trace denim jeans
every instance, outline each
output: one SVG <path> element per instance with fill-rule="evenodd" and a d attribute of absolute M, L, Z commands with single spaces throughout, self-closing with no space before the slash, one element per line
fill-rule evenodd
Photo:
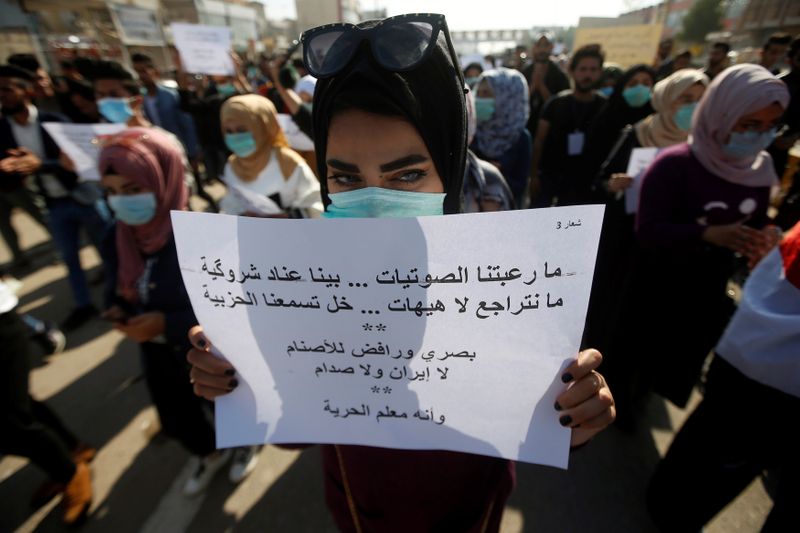
<path fill-rule="evenodd" d="M 103 217 L 94 206 L 83 205 L 69 197 L 48 200 L 50 229 L 56 244 L 68 269 L 68 279 L 73 295 L 76 307 L 81 307 L 91 304 L 90 294 L 86 277 L 82 269 L 79 256 L 80 244 L 80 229 L 84 229 L 93 245 L 97 248 L 104 263 L 107 263 L 104 243 L 113 227 L 113 221 Z"/>

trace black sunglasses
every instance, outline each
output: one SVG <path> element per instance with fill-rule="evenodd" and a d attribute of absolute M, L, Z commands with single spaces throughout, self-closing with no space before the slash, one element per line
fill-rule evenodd
<path fill-rule="evenodd" d="M 304 32 L 300 39 L 304 47 L 303 55 L 306 68 L 315 77 L 321 79 L 331 77 L 341 71 L 351 60 L 363 41 L 369 41 L 373 57 L 386 70 L 397 72 L 412 70 L 426 59 L 436 44 L 439 33 L 443 30 L 451 57 L 456 70 L 461 77 L 458 58 L 452 45 L 444 14 L 419 13 L 402 15 L 386 18 L 367 30 L 348 23 L 337 23 L 316 27 Z"/>

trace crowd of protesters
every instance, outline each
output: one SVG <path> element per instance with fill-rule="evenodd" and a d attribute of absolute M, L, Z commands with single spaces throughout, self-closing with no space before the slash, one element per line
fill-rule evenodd
<path fill-rule="evenodd" d="M 613 393 L 614 401 L 596 412 L 598 431 L 614 419 L 623 431 L 641 425 L 648 396 L 655 393 L 682 408 L 703 379 L 705 396 L 682 429 L 651 480 L 647 502 L 655 524 L 664 531 L 698 531 L 764 470 L 777 469 L 781 478 L 764 531 L 782 531 L 800 491 L 794 475 L 800 473 L 789 420 L 800 399 L 800 168 L 789 166 L 790 151 L 800 138 L 800 39 L 777 33 L 763 43 L 759 64 L 733 64 L 729 43 L 711 42 L 705 65 L 694 65 L 690 50 L 673 51 L 673 40 L 663 40 L 652 63 L 622 67 L 606 63 L 602 43 L 584 46 L 563 57 L 552 34 L 541 33 L 502 67 L 493 57 L 463 66 L 441 42 L 423 63 L 389 73 L 361 47 L 348 65 L 317 79 L 301 59 L 281 56 L 244 61 L 233 53 L 234 75 L 202 76 L 185 72 L 176 52 L 174 82 L 145 54 L 133 54 L 130 69 L 118 62 L 78 57 L 60 64 L 60 76 L 52 77 L 32 55 L 12 55 L 0 69 L 0 231 L 13 259 L 0 273 L 0 305 L 2 453 L 26 456 L 51 478 L 32 498 L 38 505 L 62 493 L 65 524 L 84 519 L 93 497 L 89 466 L 97 450 L 71 433 L 52 410 L 27 392 L 32 340 L 50 354 L 63 350 L 66 336 L 101 316 L 140 347 L 143 372 L 164 433 L 180 442 L 193 459 L 192 473 L 183 490 L 188 497 L 202 492 L 219 469 L 230 464 L 229 479 L 238 483 L 254 469 L 259 447 L 216 450 L 212 399 L 237 387 L 236 369 L 212 361 L 180 278 L 169 211 L 189 209 L 193 194 L 207 210 L 237 215 L 306 218 L 345 216 L 401 216 L 605 204 L 606 209 L 581 354 L 572 379 L 596 377 L 596 387 L 585 396 L 561 398 L 562 424 L 585 431 L 574 412 Z M 421 456 L 323 448 L 327 469 L 347 458 L 355 477 L 384 468 L 402 491 L 423 463 L 452 464 L 447 477 L 431 481 L 433 491 L 489 483 L 441 516 L 417 515 L 408 527 L 439 525 L 466 531 L 477 523 L 496 531 L 513 479 L 513 465 L 475 459 L 453 462 L 452 454 Z M 324 151 L 344 147 L 361 131 L 386 131 L 427 148 L 436 170 L 430 174 L 404 171 L 402 192 L 442 203 L 400 201 L 392 187 L 330 167 Z M 20 281 L 34 266 L 11 221 L 14 209 L 24 210 L 52 238 L 54 256 L 66 264 L 71 297 L 60 325 L 15 312 Z M 118 123 L 126 128 L 103 143 L 99 161 L 100 182 L 80 180 L 73 164 L 42 126 L 42 122 Z M 325 482 L 332 511 L 340 528 L 386 530 L 380 503 L 360 514 L 337 474 Z M 279 121 L 283 113 L 315 142 L 316 152 L 292 149 Z M 88 279 L 79 259 L 84 237 L 98 250 L 103 270 L 101 278 Z M 641 176 L 627 175 L 636 148 L 657 148 L 658 156 Z M 359 188 L 380 190 L 387 212 L 366 209 L 375 199 L 361 194 L 358 209 L 343 202 Z M 739 305 L 730 297 L 729 284 L 746 280 Z M 103 284 L 103 301 L 91 301 L 90 284 Z M 251 197 L 260 197 L 265 212 L 253 212 Z M 362 141 L 385 149 L 378 134 Z M 402 82 L 413 90 L 410 96 L 391 84 Z M 572 442 L 582 446 L 594 432 Z M 213 184 L 224 196 L 205 190 Z"/>

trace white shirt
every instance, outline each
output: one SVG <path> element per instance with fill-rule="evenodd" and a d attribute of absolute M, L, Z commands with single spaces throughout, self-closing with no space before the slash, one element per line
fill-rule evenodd
<path fill-rule="evenodd" d="M 38 123 L 38 109 L 33 105 L 28 105 L 29 116 L 25 124 L 20 124 L 12 117 L 8 117 L 8 122 L 11 127 L 14 138 L 19 146 L 26 148 L 42 160 L 46 159 L 44 144 L 41 129 Z M 41 182 L 48 197 L 53 198 L 65 197 L 68 193 L 59 180 L 50 174 L 40 174 Z"/>
<path fill-rule="evenodd" d="M 299 79 L 294 88 L 294 91 L 299 95 L 303 92 L 307 93 L 313 97 L 317 80 L 315 77 L 309 74 Z"/>
<path fill-rule="evenodd" d="M 254 180 L 247 182 L 240 179 L 234 172 L 230 164 L 226 164 L 223 175 L 223 181 L 229 185 L 233 185 L 245 190 L 259 195 L 268 197 L 278 193 L 283 209 L 304 209 L 310 217 L 317 218 L 324 211 L 320 194 L 320 185 L 316 177 L 305 162 L 300 162 L 288 178 L 284 178 L 274 149 L 267 165 Z M 227 214 L 240 215 L 249 211 L 235 195 L 228 193 L 221 200 L 220 205 L 222 212 Z"/>
<path fill-rule="evenodd" d="M 16 295 L 16 291 L 13 286 L 6 282 L 4 279 L 0 278 L 0 314 L 7 313 L 16 307 L 18 303 L 18 299 Z"/>

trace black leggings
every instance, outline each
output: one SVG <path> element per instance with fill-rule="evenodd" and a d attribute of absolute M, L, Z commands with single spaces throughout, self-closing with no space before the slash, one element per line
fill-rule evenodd
<path fill-rule="evenodd" d="M 190 381 L 189 366 L 185 359 L 185 353 L 177 353 L 170 345 L 153 343 L 143 343 L 141 347 L 143 370 L 153 403 L 157 410 L 164 433 L 177 440 L 194 455 L 205 456 L 215 451 L 216 447 L 211 403 L 195 395 Z"/>
<path fill-rule="evenodd" d="M 75 465 L 69 452 L 77 446 L 77 440 L 56 415 L 46 405 L 31 398 L 28 388 L 30 364 L 29 357 L 28 330 L 16 313 L 12 311 L 0 315 L 0 344 L 2 348 L 0 356 L 0 446 L 0 452 L 28 458 L 47 473 L 51 479 L 63 483 L 68 483 L 75 474 Z"/>
<path fill-rule="evenodd" d="M 658 466 L 648 488 L 648 507 L 655 522 L 663 532 L 698 531 L 766 469 L 777 469 L 780 475 L 772 510 L 762 531 L 767 532 L 787 531 L 788 520 L 800 500 L 800 458 L 797 453 L 796 418 L 800 408 L 800 399 L 749 379 L 719 356 L 715 356 L 708 375 L 705 397 L 677 434 L 667 454 Z"/>

